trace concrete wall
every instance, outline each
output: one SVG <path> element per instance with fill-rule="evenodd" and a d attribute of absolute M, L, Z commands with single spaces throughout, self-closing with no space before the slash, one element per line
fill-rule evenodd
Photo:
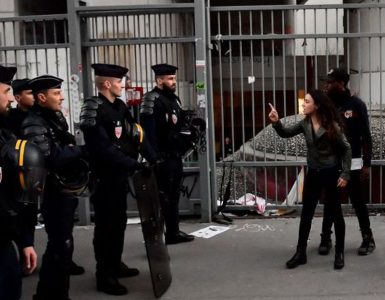
<path fill-rule="evenodd" d="M 352 39 L 350 42 L 350 51 L 351 55 L 350 66 L 351 72 L 356 70 L 360 74 L 352 74 L 350 86 L 352 90 L 357 94 L 367 103 L 371 105 L 375 108 L 383 108 L 385 101 L 385 90 L 384 86 L 385 76 L 385 40 L 378 38 L 362 38 L 360 39 Z M 349 25 L 352 32 L 360 32 L 364 33 L 371 32 L 384 32 L 385 10 L 371 9 L 370 10 L 352 11 Z M 372 3 L 373 1 L 365 0 L 364 3 Z M 385 3 L 385 0 L 380 0 L 379 3 Z"/>
<path fill-rule="evenodd" d="M 1 0 L 0 15 L 0 17 L 10 17 L 15 16 L 16 11 L 15 6 L 15 4 L 17 0 Z"/>
<path fill-rule="evenodd" d="M 343 22 L 343 9 L 336 10 L 334 9 L 317 9 L 315 10 L 298 10 L 296 13 L 292 24 L 294 33 L 299 34 L 311 34 L 340 33 L 344 33 Z M 306 41 L 297 39 L 295 42 L 295 55 L 342 55 L 344 51 L 343 43 L 343 39 L 316 39 L 306 39 Z M 324 5 L 329 4 L 342 4 L 343 0 L 308 0 L 305 5 L 313 5 L 320 4 Z"/>

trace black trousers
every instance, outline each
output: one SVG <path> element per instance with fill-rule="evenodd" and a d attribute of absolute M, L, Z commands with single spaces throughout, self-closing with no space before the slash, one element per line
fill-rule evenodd
<path fill-rule="evenodd" d="M 71 195 L 59 192 L 56 185 L 47 182 L 44 193 L 43 203 L 41 209 L 45 224 L 45 228 L 48 238 L 46 249 L 42 259 L 42 263 L 39 276 L 39 280 L 37 288 L 37 293 L 38 299 L 56 299 L 60 300 L 69 298 L 70 276 L 70 264 L 72 260 L 73 248 L 73 237 L 74 213 L 78 203 L 78 199 Z"/>
<path fill-rule="evenodd" d="M 363 189 L 363 183 L 360 179 L 361 170 L 353 170 L 350 175 L 351 177 L 347 187 L 349 197 L 358 219 L 360 229 L 363 234 L 371 235 L 372 234 L 370 226 L 369 214 L 367 206 L 367 197 L 365 197 Z M 322 233 L 331 235 L 331 229 L 333 221 L 326 211 L 324 211 L 324 217 L 322 227 Z"/>
<path fill-rule="evenodd" d="M 16 300 L 20 299 L 21 295 L 22 279 L 22 274 L 20 265 L 18 257 L 18 252 L 15 244 L 11 242 L 0 245 L 0 300 Z"/>
<path fill-rule="evenodd" d="M 303 193 L 303 205 L 300 223 L 298 243 L 298 250 L 306 251 L 307 242 L 309 235 L 312 221 L 316 207 L 322 192 L 325 192 L 325 212 L 328 214 L 335 225 L 336 243 L 336 251 L 344 251 L 345 229 L 345 224 L 342 212 L 339 193 L 339 189 L 337 186 L 337 182 L 339 175 L 338 168 L 319 169 L 321 170 L 309 168 L 305 177 Z"/>
<path fill-rule="evenodd" d="M 127 207 L 127 199 L 128 187 L 126 178 L 117 178 L 112 177 L 108 178 L 100 178 L 96 188 L 95 194 L 91 198 L 94 207 L 95 221 L 94 237 L 93 241 L 96 263 L 96 276 L 101 279 L 112 276 L 113 278 L 120 263 L 124 245 L 124 237 L 127 219 L 126 211 Z"/>
<path fill-rule="evenodd" d="M 167 158 L 159 167 L 157 175 L 157 179 L 159 191 L 160 202 L 163 214 L 165 220 L 166 232 L 167 235 L 171 235 L 175 234 L 179 232 L 179 206 L 180 188 L 183 172 L 183 166 L 182 159 L 178 157 L 173 158 Z"/>

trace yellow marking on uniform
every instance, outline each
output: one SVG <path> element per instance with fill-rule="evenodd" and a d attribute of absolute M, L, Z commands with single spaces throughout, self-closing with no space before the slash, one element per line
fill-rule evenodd
<path fill-rule="evenodd" d="M 24 175 L 22 171 L 20 173 L 19 171 L 19 176 L 20 184 L 23 190 L 25 189 L 25 184 Z"/>
<path fill-rule="evenodd" d="M 23 140 L 21 146 L 19 160 L 19 166 L 23 166 L 24 160 L 25 144 L 26 146 L 27 140 Z"/>
<path fill-rule="evenodd" d="M 17 140 L 15 147 L 16 150 L 19 150 L 21 142 L 23 141 L 19 139 L 20 140 Z"/>
<path fill-rule="evenodd" d="M 143 130 L 141 126 L 139 124 L 135 123 L 135 124 L 137 127 L 140 134 L 140 143 L 142 143 L 143 139 Z"/>

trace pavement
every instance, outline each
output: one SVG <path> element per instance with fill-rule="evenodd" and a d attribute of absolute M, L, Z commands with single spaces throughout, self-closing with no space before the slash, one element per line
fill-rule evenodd
<path fill-rule="evenodd" d="M 308 247 L 308 263 L 291 270 L 285 269 L 285 262 L 294 254 L 298 234 L 299 218 L 265 218 L 235 219 L 233 225 L 226 231 L 211 238 L 197 238 L 191 243 L 168 246 L 170 256 L 173 281 L 168 291 L 163 295 L 161 299 L 197 299 L 201 300 L 232 299 L 338 299 L 364 300 L 369 299 L 385 299 L 385 216 L 372 216 L 371 220 L 377 246 L 375 252 L 368 256 L 358 256 L 356 252 L 361 240 L 357 219 L 353 217 L 346 217 L 346 237 L 345 268 L 338 271 L 333 269 L 334 253 L 324 257 L 317 254 L 322 218 L 314 219 Z M 70 296 L 72 300 L 123 299 L 154 299 L 140 224 L 127 225 L 123 259 L 125 263 L 140 270 L 139 276 L 121 280 L 121 283 L 128 287 L 130 294 L 123 296 L 110 296 L 96 291 L 94 274 L 95 264 L 92 245 L 93 226 L 75 227 L 74 232 L 75 244 L 74 261 L 86 268 L 85 275 L 71 277 Z M 36 287 L 38 277 L 36 273 L 24 279 L 22 299 L 31 299 Z M 197 220 L 184 220 L 181 224 L 181 230 L 190 233 L 214 224 L 201 223 Z M 39 253 L 39 262 L 44 249 L 47 237 L 43 228 L 36 231 L 36 246 Z"/>

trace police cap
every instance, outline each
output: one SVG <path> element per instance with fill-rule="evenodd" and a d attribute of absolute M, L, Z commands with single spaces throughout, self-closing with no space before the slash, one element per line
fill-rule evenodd
<path fill-rule="evenodd" d="M 109 64 L 103 64 L 97 63 L 99 64 L 92 64 L 91 67 L 93 68 L 95 72 L 95 76 L 100 76 L 117 78 L 121 78 L 125 76 L 127 74 L 128 70 L 127 68 L 121 66 Z"/>
<path fill-rule="evenodd" d="M 51 89 L 60 89 L 63 81 L 62 79 L 54 76 L 48 75 L 43 75 L 30 80 L 29 84 L 31 89 L 33 93 L 37 93 L 44 90 Z"/>
<path fill-rule="evenodd" d="M 164 75 L 175 75 L 176 72 L 178 68 L 175 66 L 167 64 L 156 64 L 158 65 L 154 65 L 151 67 L 155 74 L 155 75 L 159 76 Z"/>
<path fill-rule="evenodd" d="M 25 79 L 16 79 L 12 81 L 12 85 L 13 93 L 14 95 L 19 94 L 23 91 L 27 90 L 31 90 L 31 88 L 29 84 L 30 80 L 27 78 L 23 78 Z"/>
<path fill-rule="evenodd" d="M 11 85 L 12 80 L 16 72 L 17 68 L 15 67 L 7 67 L 0 65 L 0 83 L 5 83 L 3 84 Z"/>
<path fill-rule="evenodd" d="M 341 81 L 345 83 L 343 84 L 347 84 L 350 78 L 350 76 L 344 69 L 340 68 L 333 68 L 331 69 L 330 69 L 326 77 L 322 78 L 323 81 L 330 82 L 332 82 Z"/>

